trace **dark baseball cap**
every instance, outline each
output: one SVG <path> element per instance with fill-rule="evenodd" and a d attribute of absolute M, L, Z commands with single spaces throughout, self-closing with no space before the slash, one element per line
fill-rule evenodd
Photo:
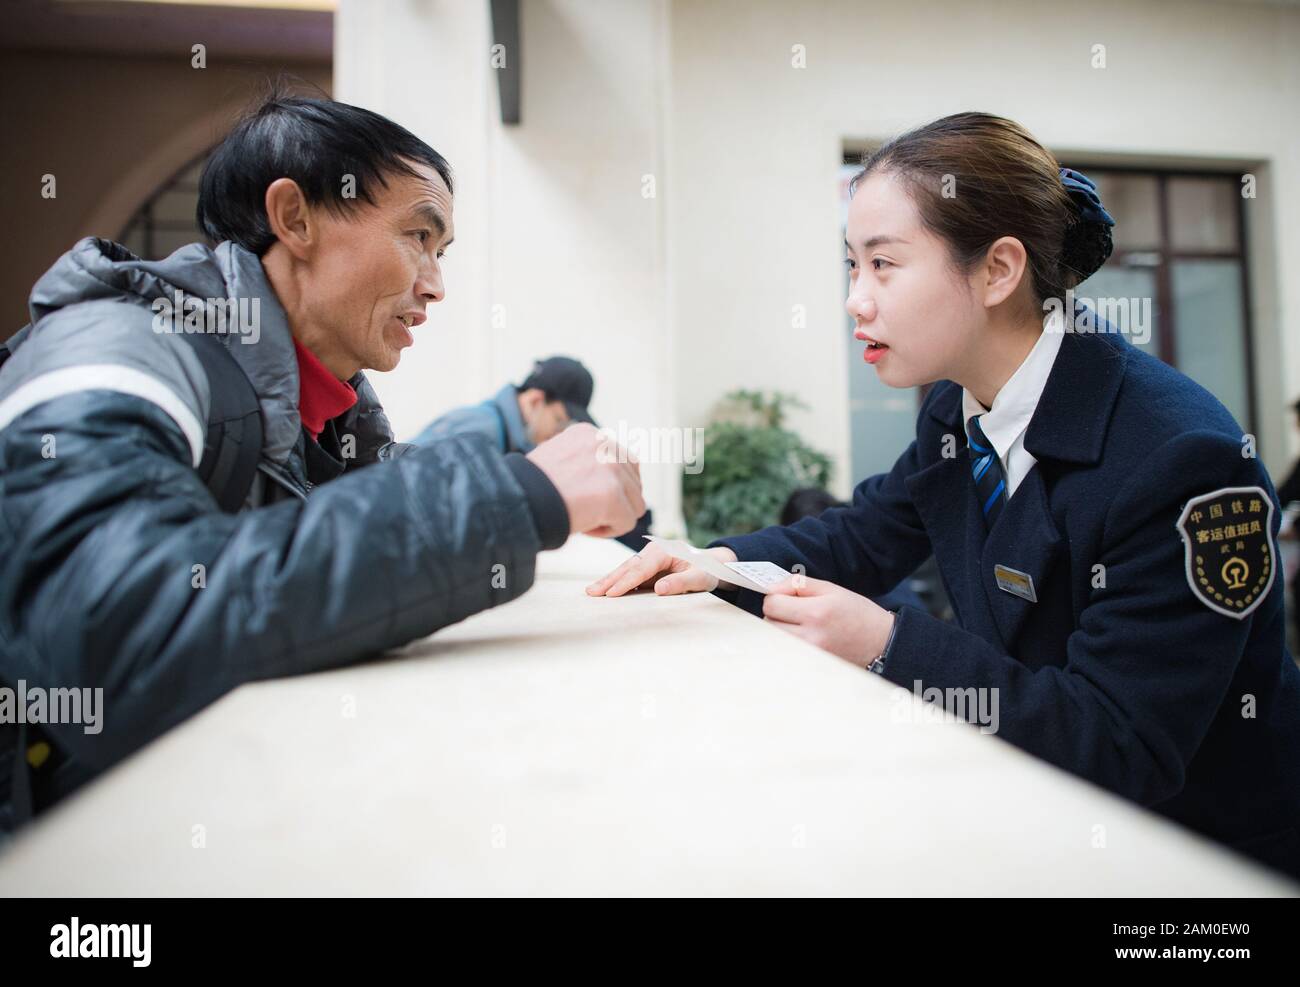
<path fill-rule="evenodd" d="M 591 374 L 580 361 L 564 356 L 554 356 L 535 363 L 529 375 L 520 386 L 521 390 L 538 387 L 553 398 L 562 401 L 571 421 L 595 424 L 588 410 L 594 389 L 594 382 Z"/>

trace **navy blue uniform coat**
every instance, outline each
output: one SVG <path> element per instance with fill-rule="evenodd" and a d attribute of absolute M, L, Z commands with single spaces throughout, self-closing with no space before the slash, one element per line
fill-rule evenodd
<path fill-rule="evenodd" d="M 1282 579 L 1278 574 L 1262 603 L 1242 620 L 1206 607 L 1189 587 L 1177 521 L 1185 502 L 1223 487 L 1260 486 L 1273 501 L 1273 545 L 1280 519 L 1273 487 L 1259 459 L 1244 454 L 1243 430 L 1211 393 L 1112 332 L 1067 333 L 1025 437 L 1025 447 L 1037 460 L 986 535 L 967 455 L 960 386 L 947 380 L 932 388 L 919 414 L 916 438 L 890 471 L 859 484 L 851 505 L 787 526 L 721 540 L 743 560 L 769 560 L 871 597 L 888 591 L 934 553 L 957 623 L 943 623 L 918 610 L 902 607 L 883 675 L 908 689 L 998 689 L 1001 737 L 1031 753 L 1293 874 L 1300 875 L 1300 674 L 1285 647 Z M 1030 574 L 1037 603 L 999 589 L 992 569 L 998 564 Z M 761 596 L 742 590 L 732 601 L 760 614 Z"/>

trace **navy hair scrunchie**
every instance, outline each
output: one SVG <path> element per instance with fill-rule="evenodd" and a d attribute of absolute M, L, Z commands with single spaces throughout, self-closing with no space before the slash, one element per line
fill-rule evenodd
<path fill-rule="evenodd" d="M 1115 226 L 1115 221 L 1105 209 L 1096 190 L 1096 184 L 1084 174 L 1068 168 L 1061 168 L 1059 172 L 1062 183 L 1076 206 L 1083 220 L 1111 226 Z"/>

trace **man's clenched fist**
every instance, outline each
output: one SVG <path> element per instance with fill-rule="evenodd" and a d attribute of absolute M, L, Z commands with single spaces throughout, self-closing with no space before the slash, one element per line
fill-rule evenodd
<path fill-rule="evenodd" d="M 527 457 L 545 473 L 560 493 L 568 510 L 572 532 L 612 538 L 630 531 L 645 512 L 638 465 L 628 453 L 590 424 L 580 423 L 571 426 L 553 438 L 537 446 Z"/>

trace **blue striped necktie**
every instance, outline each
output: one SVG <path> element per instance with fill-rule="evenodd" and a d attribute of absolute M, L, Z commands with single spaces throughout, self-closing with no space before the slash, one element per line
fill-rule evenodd
<path fill-rule="evenodd" d="M 987 527 L 991 529 L 1007 499 L 1005 478 L 1001 464 L 991 442 L 987 439 L 979 422 L 980 416 L 973 416 L 967 424 L 972 473 L 978 498 Z"/>

